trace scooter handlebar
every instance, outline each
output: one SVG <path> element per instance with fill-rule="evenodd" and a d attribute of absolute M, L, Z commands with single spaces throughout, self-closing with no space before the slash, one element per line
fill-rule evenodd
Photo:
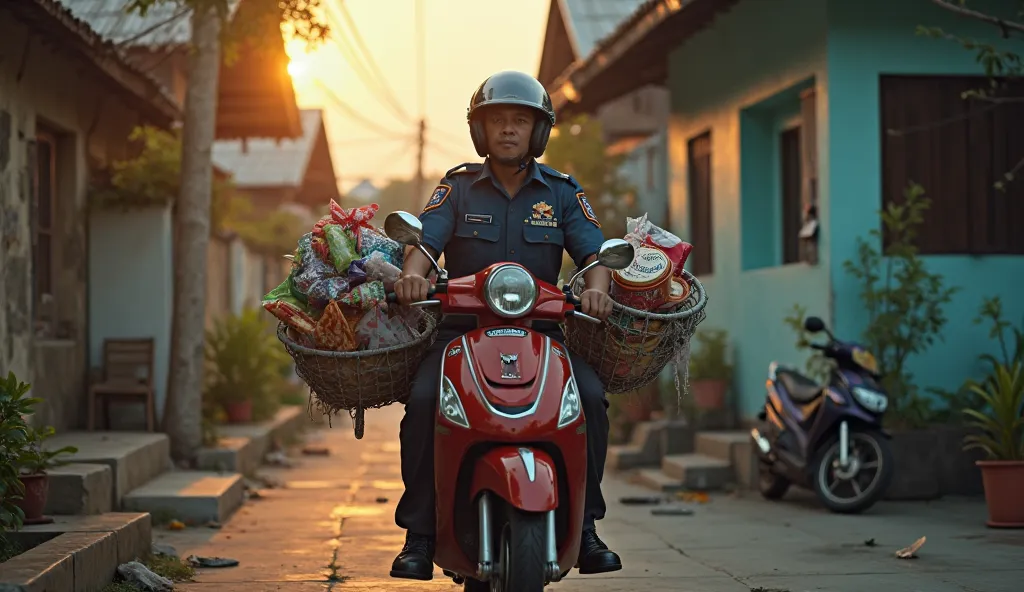
<path fill-rule="evenodd" d="M 433 285 L 428 291 L 428 299 L 426 300 L 410 303 L 410 306 L 423 306 L 436 303 L 439 301 L 432 297 L 439 293 L 446 293 L 447 286 L 444 284 L 439 285 Z M 393 292 L 388 292 L 385 297 L 385 301 L 390 304 L 398 303 L 397 295 Z"/>
<path fill-rule="evenodd" d="M 596 324 L 602 324 L 601 320 L 581 312 L 581 303 L 580 299 L 570 293 L 566 293 L 566 302 L 574 306 L 574 310 L 567 312 L 565 316 L 569 317 L 570 316 L 580 318 Z"/>

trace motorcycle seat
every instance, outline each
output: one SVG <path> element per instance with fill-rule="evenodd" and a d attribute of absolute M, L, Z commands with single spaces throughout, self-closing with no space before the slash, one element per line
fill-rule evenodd
<path fill-rule="evenodd" d="M 776 375 L 778 379 L 782 384 L 792 401 L 799 404 L 806 404 L 813 401 L 822 394 L 823 388 L 820 384 L 794 371 L 780 369 Z"/>

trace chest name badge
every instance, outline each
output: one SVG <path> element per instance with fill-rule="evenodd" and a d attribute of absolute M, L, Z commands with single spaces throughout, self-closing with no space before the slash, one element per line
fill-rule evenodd
<path fill-rule="evenodd" d="M 558 226 L 557 219 L 554 218 L 554 211 L 552 206 L 543 201 L 533 205 L 531 217 L 527 221 L 534 226 L 549 227 L 553 228 Z"/>
<path fill-rule="evenodd" d="M 491 215 L 477 214 L 465 214 L 465 222 L 469 223 L 482 224 L 491 224 L 493 219 Z"/>

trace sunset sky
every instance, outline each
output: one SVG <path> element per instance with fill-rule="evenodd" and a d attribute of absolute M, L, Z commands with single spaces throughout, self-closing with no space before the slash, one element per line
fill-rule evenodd
<path fill-rule="evenodd" d="M 415 137 L 418 112 L 415 0 L 352 0 L 343 2 L 367 49 L 411 121 L 403 121 L 387 107 L 382 92 L 369 90 L 345 54 L 361 51 L 340 8 L 341 0 L 324 0 L 329 21 L 334 30 L 333 39 L 307 55 L 295 41 L 289 47 L 290 65 L 300 108 L 323 107 L 335 166 L 344 191 L 367 177 L 379 186 L 390 177 L 411 177 L 415 170 Z M 425 26 L 427 145 L 425 164 L 428 186 L 446 170 L 462 162 L 479 160 L 469 139 L 465 113 L 472 92 L 490 73 L 513 68 L 536 76 L 549 0 L 427 0 L 423 4 Z M 384 130 L 372 129 L 339 107 L 332 94 Z"/>

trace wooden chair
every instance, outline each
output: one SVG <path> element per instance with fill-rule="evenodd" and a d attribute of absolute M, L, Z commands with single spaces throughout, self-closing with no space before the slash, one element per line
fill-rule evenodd
<path fill-rule="evenodd" d="M 88 430 L 95 430 L 95 414 L 97 400 L 102 403 L 105 426 L 110 429 L 110 401 L 129 401 L 145 399 L 147 431 L 155 431 L 156 427 L 154 381 L 154 358 L 155 346 L 153 337 L 143 339 L 112 339 L 104 340 L 102 377 L 101 381 L 90 385 L 88 395 Z"/>

